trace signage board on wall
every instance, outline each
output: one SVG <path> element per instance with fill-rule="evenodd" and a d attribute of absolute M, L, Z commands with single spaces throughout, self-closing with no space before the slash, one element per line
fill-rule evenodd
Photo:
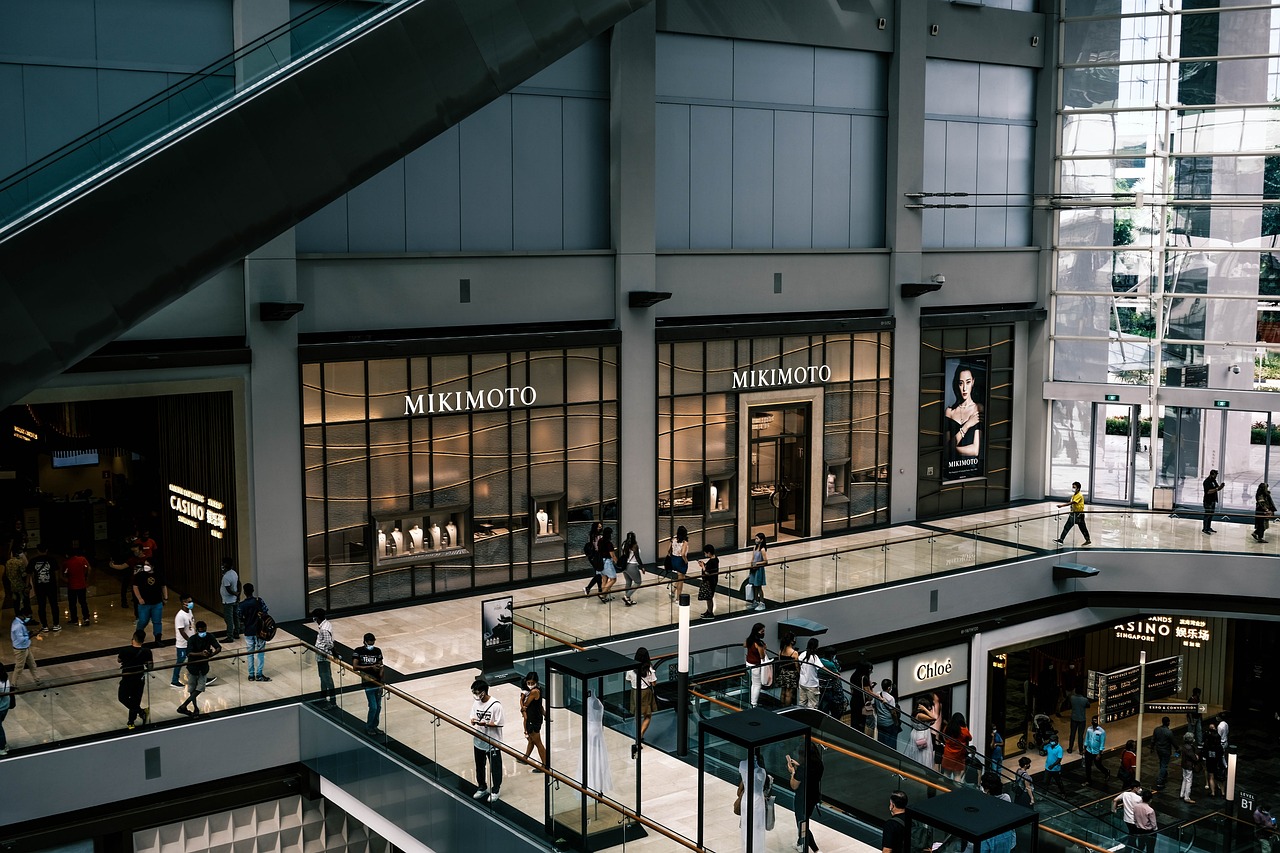
<path fill-rule="evenodd" d="M 1183 646 L 1193 648 L 1200 648 L 1210 641 L 1211 633 L 1208 620 L 1202 618 L 1178 616 L 1154 615 L 1116 624 L 1114 630 L 1116 639 L 1126 639 L 1149 643 L 1154 643 L 1159 638 L 1172 637 L 1180 641 Z"/>
<path fill-rule="evenodd" d="M 513 596 L 507 596 L 482 601 L 481 625 L 482 631 L 482 669 L 487 673 L 509 670 L 513 667 Z"/>
<path fill-rule="evenodd" d="M 987 426 L 984 419 L 987 406 L 988 360 L 986 356 L 949 357 L 945 363 L 945 384 L 947 399 L 942 410 L 942 433 L 944 444 L 943 480 L 955 480 L 984 477 L 987 439 Z"/>
<path fill-rule="evenodd" d="M 212 538 L 223 539 L 228 525 L 228 521 L 224 505 L 221 501 L 196 491 L 173 484 L 168 484 L 169 495 L 168 502 L 170 510 L 176 514 L 177 522 L 198 531 L 206 528 Z"/>
<path fill-rule="evenodd" d="M 1098 714 L 1100 721 L 1106 723 L 1136 715 L 1139 709 L 1140 683 L 1140 666 L 1134 665 L 1110 672 L 1088 671 L 1088 695 L 1098 701 Z M 1171 696 L 1182 692 L 1183 678 L 1183 659 L 1181 655 L 1148 662 L 1145 668 L 1146 672 L 1145 699 L 1150 700 Z"/>
<path fill-rule="evenodd" d="M 899 693 L 906 695 L 925 690 L 968 681 L 968 645 L 962 643 L 921 654 L 901 658 L 898 663 Z"/>

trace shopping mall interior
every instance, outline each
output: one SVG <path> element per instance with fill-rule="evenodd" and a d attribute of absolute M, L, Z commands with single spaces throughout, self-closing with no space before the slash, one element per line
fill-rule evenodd
<path fill-rule="evenodd" d="M 1274 826 L 1259 823 L 1276 795 L 1278 538 L 1268 533 L 1272 458 L 1280 474 L 1280 182 L 1280 6 L 1065 0 L 13 0 L 0 8 L 0 313 L 0 527 L 7 539 L 3 616 L 13 643 L 0 652 L 0 765 L 14 781 L 0 800 L 0 849 L 18 851 L 861 850 L 881 847 L 891 792 L 906 792 L 910 849 L 959 853 L 967 843 L 1098 853 L 1270 853 Z M 262 598 L 279 629 L 269 639 L 224 620 L 225 566 Z M 140 615 L 133 573 L 143 558 L 168 597 L 142 640 L 154 666 L 128 665 Z M 1158 832 L 1134 835 L 1114 807 L 1125 764 L 1151 796 Z M 222 648 L 202 665 L 179 646 L 180 600 Z M 1078 690 L 1107 737 L 1086 765 L 1071 709 Z M 791 784 L 793 762 L 824 774 Z M 789 663 L 813 641 L 808 670 Z"/>

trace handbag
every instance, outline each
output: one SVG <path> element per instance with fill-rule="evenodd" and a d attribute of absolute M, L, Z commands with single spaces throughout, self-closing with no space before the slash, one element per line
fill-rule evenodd
<path fill-rule="evenodd" d="M 929 738 L 928 729 L 917 730 L 914 738 L 914 742 L 917 749 L 925 749 L 929 744 Z"/>
<path fill-rule="evenodd" d="M 766 654 L 762 660 L 761 665 L 761 686 L 767 688 L 773 686 L 774 676 L 774 669 L 773 662 L 775 661 Z"/>
<path fill-rule="evenodd" d="M 749 584 L 745 584 L 743 588 L 745 600 L 748 602 L 754 601 L 754 587 Z"/>

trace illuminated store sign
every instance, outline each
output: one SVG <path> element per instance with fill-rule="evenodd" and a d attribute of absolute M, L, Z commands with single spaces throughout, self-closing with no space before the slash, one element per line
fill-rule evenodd
<path fill-rule="evenodd" d="M 791 385 L 806 385 L 830 381 L 832 371 L 828 365 L 824 364 L 820 366 L 799 367 L 783 369 L 745 370 L 735 373 L 733 377 L 733 389 L 776 387 Z"/>
<path fill-rule="evenodd" d="M 475 410 L 510 408 L 517 405 L 532 406 L 538 397 L 536 391 L 531 385 L 519 388 L 510 387 L 476 391 L 461 391 L 420 394 L 416 396 L 405 395 L 405 416 L 412 415 L 465 412 Z"/>
<path fill-rule="evenodd" d="M 169 508 L 176 513 L 178 522 L 198 531 L 207 524 L 211 537 L 222 539 L 227 528 L 227 515 L 223 512 L 224 504 L 217 500 L 173 484 L 169 484 Z"/>
<path fill-rule="evenodd" d="M 1172 637 L 1182 641 L 1182 646 L 1200 648 L 1212 638 L 1207 620 L 1180 616 L 1161 616 L 1147 616 L 1141 619 L 1114 625 L 1115 638 L 1134 640 L 1153 644 L 1159 638 Z"/>
<path fill-rule="evenodd" d="M 898 670 L 903 694 L 922 689 L 931 688 L 966 681 L 968 677 L 968 645 L 958 644 L 953 646 L 906 658 L 899 659 Z"/>

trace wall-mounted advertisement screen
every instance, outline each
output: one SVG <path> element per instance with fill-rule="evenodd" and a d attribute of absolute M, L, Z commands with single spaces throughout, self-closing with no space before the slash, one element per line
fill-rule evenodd
<path fill-rule="evenodd" d="M 943 480 L 957 480 L 985 477 L 986 424 L 988 360 L 986 356 L 949 357 L 945 362 L 947 397 L 943 411 L 944 461 Z"/>

